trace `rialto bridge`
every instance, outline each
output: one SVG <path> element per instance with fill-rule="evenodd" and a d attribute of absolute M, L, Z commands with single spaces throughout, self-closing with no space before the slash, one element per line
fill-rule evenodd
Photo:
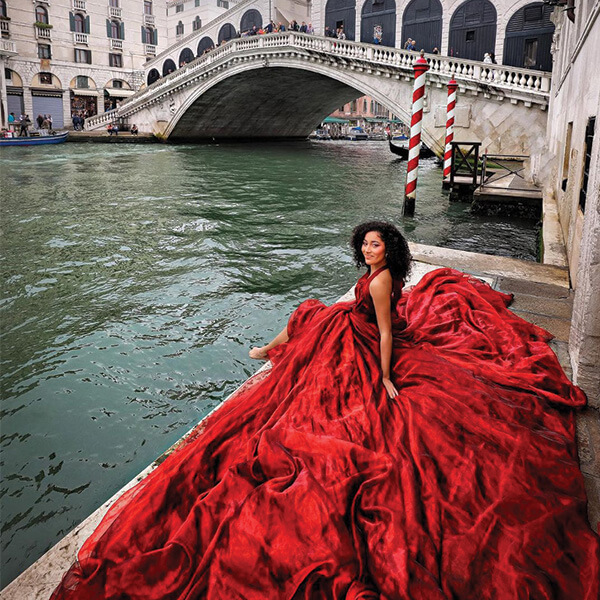
<path fill-rule="evenodd" d="M 169 140 L 191 140 L 241 138 L 305 138 L 324 118 L 338 107 L 362 95 L 369 95 L 406 122 L 410 122 L 415 52 L 290 32 L 233 39 L 138 92 L 114 111 L 90 119 L 85 123 L 88 129 L 102 128 L 117 117 L 136 124 L 141 132 L 153 133 Z M 488 64 L 436 55 L 426 55 L 430 68 L 427 77 L 422 139 L 433 149 L 442 152 L 445 127 L 446 84 L 453 77 L 459 83 L 455 136 L 459 140 L 477 140 L 491 152 L 507 154 L 531 154 L 533 141 L 544 137 L 550 81 L 549 73 Z"/>

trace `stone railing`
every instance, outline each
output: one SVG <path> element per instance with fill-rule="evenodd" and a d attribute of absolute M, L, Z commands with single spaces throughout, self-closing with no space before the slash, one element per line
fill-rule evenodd
<path fill-rule="evenodd" d="M 17 54 L 16 44 L 14 41 L 8 40 L 0 39 L 0 56 L 6 57 L 7 56 L 12 56 Z"/>
<path fill-rule="evenodd" d="M 389 68 L 400 70 L 407 79 L 413 76 L 413 63 L 419 54 L 405 50 L 302 34 L 294 31 L 234 39 L 211 51 L 133 95 L 118 110 L 120 115 L 131 114 L 150 102 L 156 101 L 165 94 L 172 93 L 175 89 L 211 69 L 217 62 L 222 63 L 230 56 L 238 54 L 247 57 L 255 52 L 258 56 L 273 49 L 283 48 L 292 53 L 298 50 L 309 51 L 312 55 L 327 58 L 337 57 L 350 60 L 356 65 L 375 70 Z M 481 62 L 438 55 L 425 55 L 430 67 L 428 77 L 434 75 L 446 79 L 455 78 L 460 86 L 481 85 L 495 89 L 494 94 L 508 96 L 512 93 L 527 93 L 528 97 L 536 99 L 537 103 L 545 105 L 548 99 L 551 79 L 550 73 L 505 66 L 485 64 Z M 97 116 L 86 121 L 86 127 L 95 129 Z"/>

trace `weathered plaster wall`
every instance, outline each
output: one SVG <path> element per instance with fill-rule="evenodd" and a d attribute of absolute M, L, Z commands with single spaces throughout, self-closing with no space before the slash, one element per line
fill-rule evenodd
<path fill-rule="evenodd" d="M 579 3 L 575 23 L 570 22 L 563 11 L 555 11 L 553 16 L 557 26 L 554 49 L 555 67 L 550 101 L 546 152 L 540 159 L 545 196 L 556 199 L 575 295 L 570 340 L 570 348 L 574 379 L 587 393 L 591 404 L 600 407 L 600 80 L 597 63 L 600 52 L 600 0 Z M 585 153 L 585 131 L 589 118 L 596 116 L 595 135 L 591 152 L 590 177 L 588 183 L 585 213 L 578 204 L 582 185 Z"/>

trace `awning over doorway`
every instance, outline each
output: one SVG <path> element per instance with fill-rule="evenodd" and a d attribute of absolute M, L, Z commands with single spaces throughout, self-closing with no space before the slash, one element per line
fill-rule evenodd
<path fill-rule="evenodd" d="M 324 123 L 329 123 L 348 124 L 350 120 L 333 117 L 328 116 L 321 122 Z"/>
<path fill-rule="evenodd" d="M 94 89 L 83 89 L 71 88 L 71 90 L 75 96 L 92 96 L 97 97 L 98 95 L 98 90 Z"/>
<path fill-rule="evenodd" d="M 115 88 L 107 87 L 105 90 L 110 96 L 118 98 L 123 98 L 131 96 L 135 94 L 135 91 L 133 90 L 119 88 Z"/>

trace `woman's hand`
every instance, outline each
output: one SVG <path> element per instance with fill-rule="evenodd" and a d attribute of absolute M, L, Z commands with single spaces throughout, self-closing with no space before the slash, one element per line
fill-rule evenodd
<path fill-rule="evenodd" d="M 395 398 L 398 394 L 398 392 L 394 385 L 390 379 L 384 377 L 382 380 L 385 388 L 390 398 Z"/>

